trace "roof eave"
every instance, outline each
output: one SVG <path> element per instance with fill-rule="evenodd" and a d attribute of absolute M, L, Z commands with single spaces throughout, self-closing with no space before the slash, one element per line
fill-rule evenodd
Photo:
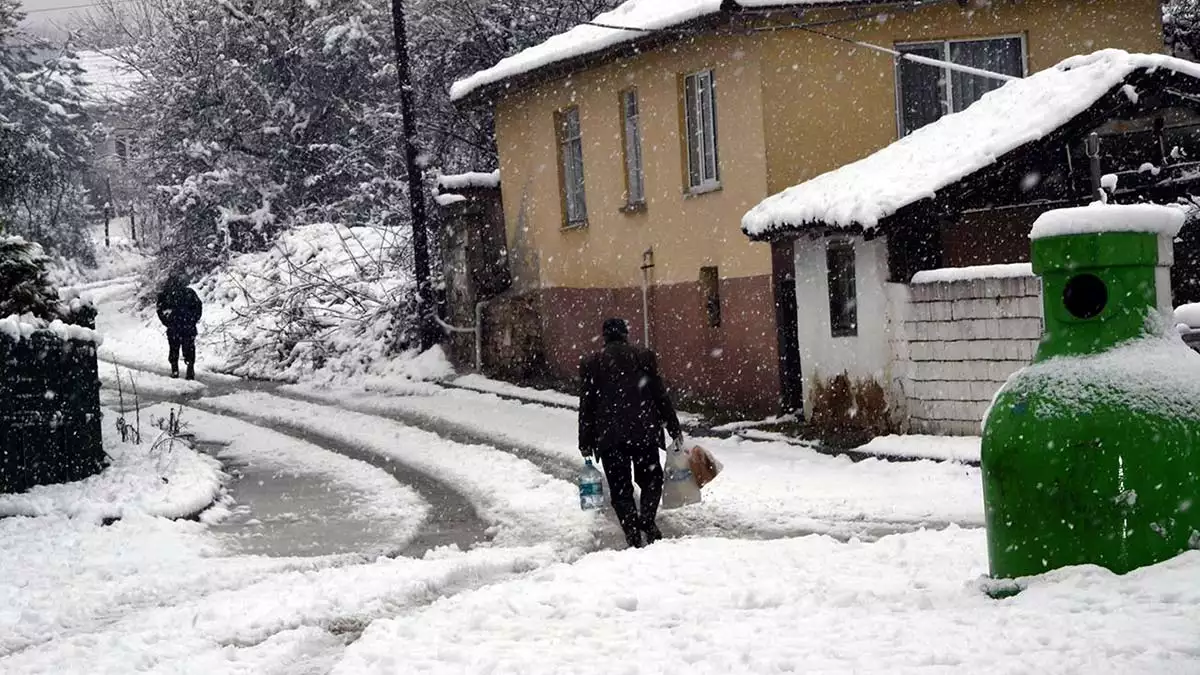
<path fill-rule="evenodd" d="M 743 228 L 743 233 L 751 242 L 771 243 L 798 238 L 802 236 L 816 234 L 820 236 L 838 234 L 850 234 L 861 235 L 868 232 L 877 233 L 882 233 L 882 224 L 871 227 L 858 223 L 847 225 L 833 224 L 823 221 L 807 222 L 797 225 L 780 225 L 759 233 L 749 233 Z"/>
<path fill-rule="evenodd" d="M 457 107 L 475 107 L 494 102 L 505 95 L 615 59 L 630 57 L 680 40 L 690 36 L 718 28 L 735 27 L 739 18 L 758 18 L 786 13 L 802 14 L 807 11 L 902 4 L 913 0 L 841 0 L 814 7 L 801 7 L 783 2 L 777 5 L 744 7 L 728 1 L 716 12 L 676 25 L 670 28 L 593 52 L 576 56 L 539 67 L 522 74 L 479 86 L 451 103 Z"/>

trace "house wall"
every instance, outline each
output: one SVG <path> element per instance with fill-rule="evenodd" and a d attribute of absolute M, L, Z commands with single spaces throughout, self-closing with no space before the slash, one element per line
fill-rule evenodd
<path fill-rule="evenodd" d="M 853 381 L 871 380 L 881 385 L 892 398 L 892 406 L 896 407 L 895 364 L 894 327 L 903 322 L 898 313 L 903 311 L 903 295 L 896 288 L 904 285 L 887 283 L 887 247 L 884 237 L 865 242 L 862 237 L 819 237 L 796 240 L 796 291 L 799 310 L 798 329 L 806 410 L 812 410 L 814 386 L 844 373 Z M 853 240 L 855 255 L 856 290 L 858 334 L 852 337 L 832 337 L 826 252 L 830 241 Z"/>
<path fill-rule="evenodd" d="M 754 36 L 712 37 L 690 40 L 632 59 L 619 60 L 514 94 L 498 102 L 496 123 L 508 239 L 516 292 L 536 296 L 542 308 L 546 361 L 552 375 L 564 380 L 575 378 L 579 357 L 599 346 L 600 322 L 608 315 L 629 319 L 633 341 L 644 342 L 641 292 L 643 252 L 653 249 L 650 302 L 651 341 L 671 387 L 686 399 L 758 413 L 774 412 L 779 400 L 778 363 L 769 245 L 751 243 L 740 231 L 741 216 L 767 195 L 758 44 Z M 681 140 L 680 75 L 713 68 L 718 120 L 718 153 L 722 183 L 719 190 L 693 196 L 685 191 L 685 162 Z M 554 112 L 573 105 L 580 108 L 588 221 L 585 228 L 563 229 Z M 625 183 L 619 91 L 636 86 L 640 100 L 647 209 L 641 212 L 625 213 Z M 720 278 L 722 325 L 709 327 L 699 282 L 701 266 L 717 266 Z"/>
<path fill-rule="evenodd" d="M 766 162 L 768 192 L 774 193 L 871 154 L 898 138 L 894 58 L 887 54 L 847 44 L 797 30 L 762 33 L 761 58 L 763 117 L 769 133 Z M 1020 2 L 971 3 L 966 9 L 951 1 L 914 10 L 882 10 L 883 19 L 835 24 L 826 29 L 831 33 L 882 46 L 925 40 L 970 38 L 1021 34 L 1026 39 L 1027 73 L 1043 70 L 1070 56 L 1109 47 L 1155 53 L 1164 51 L 1160 0 L 1027 0 Z M 849 9 L 805 12 L 806 24 L 847 17 Z"/>
<path fill-rule="evenodd" d="M 1003 279 L 973 279 L 910 285 L 907 318 L 904 325 L 907 344 L 907 358 L 897 364 L 902 374 L 910 430 L 914 432 L 959 435 L 976 435 L 980 433 L 981 420 L 993 397 L 1010 375 L 1031 362 L 1043 332 L 1040 280 L 1034 276 Z"/>

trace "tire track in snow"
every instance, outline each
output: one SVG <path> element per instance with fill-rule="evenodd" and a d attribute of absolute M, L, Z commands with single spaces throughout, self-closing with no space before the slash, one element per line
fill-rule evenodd
<path fill-rule="evenodd" d="M 400 553 L 405 556 L 418 557 L 435 548 L 454 544 L 465 550 L 488 540 L 489 526 L 479 515 L 466 497 L 439 479 L 401 464 L 383 455 L 358 447 L 332 436 L 246 412 L 234 412 L 222 407 L 208 405 L 201 399 L 188 401 L 189 406 L 217 415 L 233 418 L 317 446 L 321 448 L 371 465 L 389 472 L 398 482 L 415 490 L 430 507 L 429 517 L 416 536 Z"/>

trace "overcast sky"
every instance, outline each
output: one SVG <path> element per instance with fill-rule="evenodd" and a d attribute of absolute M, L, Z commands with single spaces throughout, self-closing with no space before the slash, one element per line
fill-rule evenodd
<path fill-rule="evenodd" d="M 73 18 L 76 14 L 87 11 L 83 9 L 60 9 L 66 7 L 73 7 L 94 2 L 96 0 L 22 0 L 22 9 L 28 14 L 25 25 L 30 30 L 38 33 L 47 37 L 58 37 L 62 35 L 61 26 L 70 25 Z"/>

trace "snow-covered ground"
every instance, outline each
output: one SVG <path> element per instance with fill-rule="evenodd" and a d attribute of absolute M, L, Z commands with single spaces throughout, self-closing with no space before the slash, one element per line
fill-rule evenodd
<path fill-rule="evenodd" d="M 483 549 L 468 553 L 446 552 L 426 560 L 382 559 L 365 562 L 359 557 L 277 558 L 220 555 L 217 542 L 201 523 L 137 517 L 103 528 L 76 519 L 1 519 L 0 570 L 0 673 L 327 673 L 349 641 L 376 618 L 389 617 L 449 593 L 540 567 L 553 560 L 545 549 Z"/>
<path fill-rule="evenodd" d="M 704 493 L 704 504 L 668 515 L 685 531 L 708 527 L 737 533 L 748 528 L 764 536 L 810 531 L 826 532 L 832 523 L 935 523 L 954 522 L 965 525 L 983 525 L 981 482 L 978 469 L 957 464 L 927 461 L 897 463 L 870 459 L 856 463 L 845 457 L 833 457 L 785 442 L 760 442 L 736 438 L 727 439 L 701 438 L 691 440 L 709 449 L 725 464 L 725 471 Z M 448 389 L 431 396 L 392 397 L 312 387 L 287 388 L 334 404 L 380 414 L 400 413 L 467 430 L 494 443 L 527 448 L 552 461 L 573 466 L 581 461 L 577 448 L 577 420 L 574 410 L 526 403 L 477 392 Z"/>
<path fill-rule="evenodd" d="M 137 274 L 142 270 L 149 259 L 149 252 L 141 248 L 129 238 L 129 224 L 127 218 L 115 218 L 110 224 L 110 235 L 106 246 L 103 225 L 98 225 L 89 233 L 94 247 L 95 265 L 82 265 L 74 261 L 61 258 L 54 259 L 49 273 L 52 281 L 59 286 L 71 286 L 83 288 L 95 288 L 105 286 L 118 279 L 123 280 Z"/>
<path fill-rule="evenodd" d="M 596 553 L 573 564 L 557 564 L 516 579 L 452 597 L 398 617 L 374 622 L 332 671 L 339 675 L 434 673 L 550 674 L 585 671 L 639 674 L 836 673 L 1195 673 L 1200 666 L 1200 589 L 1194 582 L 1200 570 L 1200 551 L 1121 578 L 1095 567 L 1064 570 L 1030 581 L 1026 590 L 1009 600 L 993 600 L 980 589 L 980 576 L 987 571 L 983 532 L 953 528 L 946 531 L 895 535 L 873 543 L 841 543 L 820 535 L 767 543 L 703 539 L 666 542 L 640 551 Z"/>
<path fill-rule="evenodd" d="M 877 437 L 856 450 L 862 453 L 884 457 L 909 458 L 925 458 L 929 459 L 979 463 L 981 459 L 981 438 L 976 436 L 961 437 L 939 436 L 913 434 L 911 435 L 893 435 Z"/>

